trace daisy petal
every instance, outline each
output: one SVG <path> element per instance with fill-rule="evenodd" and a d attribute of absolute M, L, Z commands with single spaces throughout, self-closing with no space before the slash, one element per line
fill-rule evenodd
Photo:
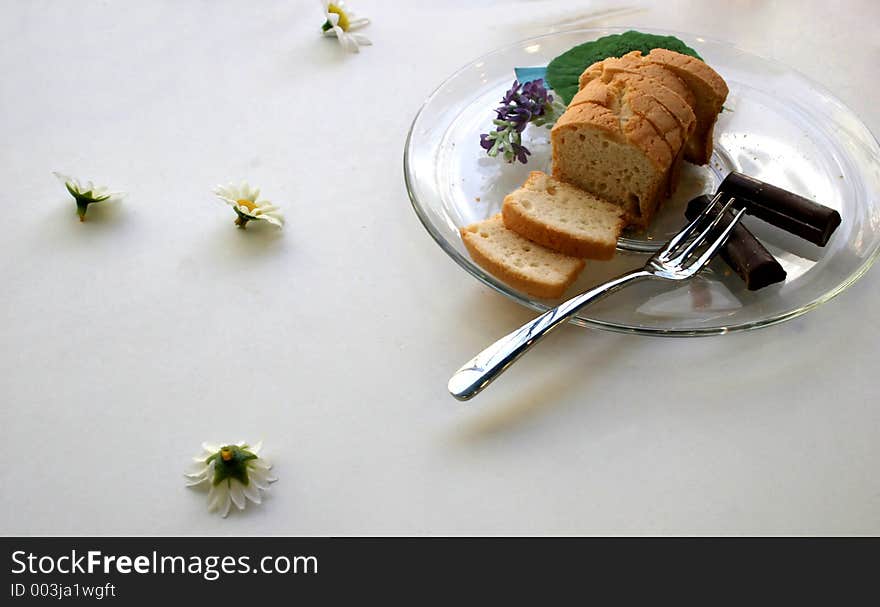
<path fill-rule="evenodd" d="M 226 491 L 222 487 L 226 483 L 222 483 L 219 485 L 211 485 L 208 496 L 208 510 L 213 511 L 218 508 Z"/>
<path fill-rule="evenodd" d="M 259 489 L 252 483 L 248 483 L 250 484 L 244 486 L 243 490 L 245 497 L 251 501 L 256 504 L 261 504 L 261 497 Z"/>
<path fill-rule="evenodd" d="M 259 475 L 254 471 L 249 472 L 249 479 L 252 484 L 259 489 L 267 490 L 270 482 L 267 474 Z"/>
<path fill-rule="evenodd" d="M 358 33 L 354 33 L 349 35 L 355 40 L 358 45 L 368 46 L 372 45 L 371 40 L 364 35 Z"/>
<path fill-rule="evenodd" d="M 73 178 L 67 175 L 57 172 L 53 171 L 53 175 L 63 184 L 66 185 L 73 182 Z"/>
<path fill-rule="evenodd" d="M 249 477 L 253 477 L 260 481 L 264 481 L 269 474 L 269 470 L 264 467 L 258 467 L 255 463 L 262 460 L 252 460 L 249 462 L 248 469 Z"/>
<path fill-rule="evenodd" d="M 232 501 L 239 510 L 244 510 L 246 503 L 245 496 L 242 484 L 236 479 L 230 479 L 230 489 L 229 494 Z"/>

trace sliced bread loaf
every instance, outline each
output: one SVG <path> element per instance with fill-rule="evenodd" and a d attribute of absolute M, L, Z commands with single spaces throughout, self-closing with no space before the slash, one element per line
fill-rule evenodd
<path fill-rule="evenodd" d="M 686 145 L 686 158 L 698 164 L 707 164 L 712 156 L 714 125 L 728 95 L 728 88 L 722 77 L 704 62 L 693 57 L 664 49 L 654 49 L 642 59 L 648 63 L 661 66 L 677 75 L 693 92 L 695 101 L 692 107 L 697 118 L 696 129 Z"/>
<path fill-rule="evenodd" d="M 559 298 L 565 291 L 575 280 L 585 266 L 585 262 L 581 259 L 561 254 L 530 241 L 505 227 L 502 218 L 499 214 L 481 222 L 475 223 L 460 230 L 464 244 L 474 261 L 490 273 L 511 286 L 534 296 L 544 298 Z"/>
<path fill-rule="evenodd" d="M 690 133 L 695 127 L 696 118 L 691 106 L 680 96 L 665 86 L 661 81 L 636 71 L 626 71 L 622 72 L 606 71 L 599 80 L 608 83 L 619 81 L 624 81 L 627 87 L 636 89 L 647 95 L 654 97 L 673 118 L 686 133 Z"/>
<path fill-rule="evenodd" d="M 638 114 L 623 100 L 613 110 L 595 103 L 583 103 L 569 107 L 556 123 L 551 132 L 554 177 L 582 188 L 624 208 L 628 223 L 645 227 L 651 219 L 668 185 L 668 173 L 674 159 L 669 148 L 646 119 Z"/>
<path fill-rule="evenodd" d="M 531 173 L 523 186 L 505 197 L 502 209 L 503 220 L 506 227 L 528 239 L 551 249 L 574 257 L 607 260 L 614 255 L 618 237 L 625 223 L 622 208 L 536 170 Z"/>
<path fill-rule="evenodd" d="M 674 194 L 678 184 L 681 166 L 685 156 L 684 146 L 694 131 L 696 119 L 691 107 L 679 96 L 664 86 L 656 79 L 634 72 L 607 72 L 604 78 L 598 78 L 591 81 L 575 95 L 572 104 L 603 96 L 589 91 L 602 88 L 606 78 L 610 78 L 607 82 L 607 86 L 615 87 L 626 86 L 628 103 L 634 111 L 645 117 L 654 127 L 657 132 L 667 143 L 674 158 L 665 189 L 668 195 Z"/>
<path fill-rule="evenodd" d="M 584 103 L 592 103 L 601 105 L 617 113 L 622 105 L 629 107 L 631 111 L 646 119 L 653 127 L 658 136 L 666 142 L 672 156 L 677 155 L 682 143 L 682 126 L 670 112 L 654 97 L 646 92 L 647 87 L 640 88 L 637 82 L 632 83 L 624 79 L 613 79 L 607 83 L 599 78 L 590 82 L 576 94 L 569 105 L 571 107 Z"/>
<path fill-rule="evenodd" d="M 601 78 L 607 81 L 619 74 L 636 74 L 651 78 L 663 84 L 668 90 L 685 100 L 696 116 L 696 124 L 693 132 L 687 140 L 684 153 L 687 160 L 699 164 L 706 164 L 711 157 L 714 125 L 728 93 L 727 85 L 721 77 L 704 62 L 693 57 L 664 49 L 654 49 L 647 55 L 643 56 L 640 51 L 634 51 L 619 58 L 610 58 L 592 65 L 583 72 L 580 78 L 580 88 L 584 87 L 594 79 Z M 673 112 L 671 105 L 666 108 Z"/>
<path fill-rule="evenodd" d="M 694 94 L 686 83 L 673 72 L 660 65 L 643 61 L 640 51 L 634 51 L 617 58 L 607 58 L 588 67 L 579 78 L 579 88 L 584 88 L 592 79 L 601 78 L 607 81 L 617 73 L 629 73 L 638 74 L 644 77 L 651 78 L 676 94 L 689 106 L 693 107 L 695 100 Z"/>

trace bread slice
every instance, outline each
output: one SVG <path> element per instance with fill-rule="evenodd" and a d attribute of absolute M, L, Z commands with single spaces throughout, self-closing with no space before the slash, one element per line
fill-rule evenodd
<path fill-rule="evenodd" d="M 698 164 L 707 164 L 712 157 L 714 125 L 727 97 L 729 90 L 723 78 L 704 62 L 693 57 L 664 49 L 654 49 L 642 59 L 648 63 L 660 66 L 678 76 L 693 92 L 696 101 L 692 106 L 697 119 L 695 131 L 686 145 L 685 152 L 687 159 Z"/>
<path fill-rule="evenodd" d="M 623 209 L 571 185 L 557 180 L 542 172 L 531 172 L 524 185 L 505 197 L 502 209 L 504 225 L 527 239 L 564 254 L 575 257 L 606 260 L 613 257 L 619 235 L 625 223 Z"/>
<path fill-rule="evenodd" d="M 612 109 L 593 103 L 583 103 L 569 107 L 556 123 L 551 132 L 553 155 L 553 176 L 604 198 L 624 208 L 628 224 L 647 227 L 668 185 L 668 174 L 674 158 L 669 148 L 646 119 L 633 111 L 624 98 Z"/>
<path fill-rule="evenodd" d="M 488 219 L 460 229 L 463 241 L 473 260 L 490 273 L 511 286 L 536 297 L 554 299 L 562 296 L 565 291 L 575 280 L 585 266 L 585 262 L 581 259 L 561 254 L 546 248 L 523 237 L 505 227 L 501 215 L 498 214 Z"/>

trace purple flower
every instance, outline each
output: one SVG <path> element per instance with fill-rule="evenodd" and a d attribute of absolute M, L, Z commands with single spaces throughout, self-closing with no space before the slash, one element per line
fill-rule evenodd
<path fill-rule="evenodd" d="M 517 132 L 521 132 L 532 119 L 534 112 L 530 109 L 526 107 L 508 107 L 497 110 L 497 115 L 499 120 L 510 122 Z"/>
<path fill-rule="evenodd" d="M 513 143 L 512 146 L 513 153 L 516 159 L 520 161 L 521 163 L 526 164 L 528 160 L 527 156 L 532 154 L 526 147 L 516 143 Z"/>
<path fill-rule="evenodd" d="M 519 91 L 520 87 L 518 80 L 514 80 L 512 87 L 506 92 L 501 101 L 502 105 L 506 105 L 510 104 L 514 102 L 518 96 Z"/>
<path fill-rule="evenodd" d="M 497 128 L 495 132 L 480 134 L 480 146 L 486 150 L 488 155 L 493 157 L 501 153 L 508 162 L 520 161 L 525 164 L 530 152 L 521 142 L 521 134 L 529 123 L 542 125 L 554 122 L 556 109 L 553 103 L 553 97 L 545 87 L 543 79 L 539 79 L 521 85 L 516 79 L 501 100 L 501 104 L 495 111 Z"/>
<path fill-rule="evenodd" d="M 552 102 L 553 97 L 544 86 L 543 79 L 539 79 L 526 83 L 523 87 L 523 96 L 544 108 L 547 103 Z"/>

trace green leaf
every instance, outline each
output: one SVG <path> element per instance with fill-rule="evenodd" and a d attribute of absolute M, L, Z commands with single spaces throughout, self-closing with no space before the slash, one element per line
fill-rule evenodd
<path fill-rule="evenodd" d="M 81 194 L 78 191 L 71 187 L 70 183 L 65 182 L 65 187 L 72 196 L 76 199 L 77 199 L 81 198 Z"/>
<path fill-rule="evenodd" d="M 234 478 L 240 481 L 243 485 L 247 486 L 249 482 L 247 462 L 257 458 L 257 456 L 243 447 L 239 447 L 234 445 L 224 446 L 220 451 L 206 458 L 206 463 L 208 463 L 213 459 L 215 461 L 214 476 L 212 480 L 212 484 L 216 485 L 229 478 Z M 228 461 L 223 459 L 222 454 L 222 450 L 228 450 L 231 456 Z"/>
<path fill-rule="evenodd" d="M 95 196 L 92 191 L 92 190 L 82 193 L 74 189 L 66 182 L 65 186 L 68 191 L 75 199 L 78 205 L 87 205 L 92 203 L 104 201 L 110 198 L 112 196 L 108 194 L 101 196 Z"/>
<path fill-rule="evenodd" d="M 620 57 L 629 52 L 637 50 L 645 54 L 656 48 L 663 48 L 702 59 L 696 51 L 674 36 L 662 36 L 630 30 L 621 34 L 610 35 L 574 47 L 552 60 L 547 68 L 547 83 L 562 99 L 567 106 L 578 90 L 578 79 L 585 69 L 594 63 L 610 57 Z"/>

